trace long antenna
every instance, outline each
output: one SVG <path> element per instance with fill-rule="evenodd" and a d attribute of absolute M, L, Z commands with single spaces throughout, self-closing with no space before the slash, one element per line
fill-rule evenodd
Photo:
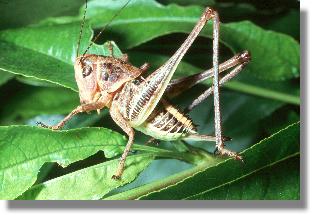
<path fill-rule="evenodd" d="M 85 7 L 84 11 L 83 18 L 80 28 L 79 40 L 78 41 L 76 51 L 76 57 L 78 57 L 79 53 L 80 46 L 82 35 L 85 22 L 86 13 L 87 9 L 87 0 L 85 0 Z"/>
<path fill-rule="evenodd" d="M 85 55 L 90 48 L 103 32 L 111 23 L 121 12 L 130 2 L 132 0 L 128 0 L 117 12 L 103 28 L 90 43 L 87 48 L 83 54 L 83 56 Z"/>

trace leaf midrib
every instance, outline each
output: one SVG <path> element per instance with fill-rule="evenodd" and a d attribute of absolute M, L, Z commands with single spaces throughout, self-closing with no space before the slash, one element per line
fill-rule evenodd
<path fill-rule="evenodd" d="M 286 160 L 294 157 L 301 154 L 299 153 L 301 152 L 296 152 L 279 160 L 275 161 L 274 162 L 267 165 L 266 165 L 254 170 L 255 171 L 251 171 L 246 174 L 242 175 L 241 176 L 234 179 L 235 180 L 228 181 L 215 187 L 209 189 L 198 193 L 184 198 L 181 200 L 187 200 L 189 198 L 209 192 L 215 189 L 217 189 L 226 185 L 236 182 L 249 176 L 253 174 L 261 171 L 262 170 L 280 163 Z"/>
<path fill-rule="evenodd" d="M 15 72 L 11 70 L 3 69 L 5 68 L 0 68 L 0 70 L 13 74 L 18 75 L 20 75 L 27 78 L 33 78 L 38 80 L 45 81 L 50 83 L 55 84 L 62 87 L 69 89 L 75 92 L 78 92 L 78 90 L 66 85 L 62 84 L 58 82 L 52 81 L 48 79 L 40 78 L 36 76 L 29 75 L 25 75 L 24 73 L 22 74 L 18 72 Z"/>

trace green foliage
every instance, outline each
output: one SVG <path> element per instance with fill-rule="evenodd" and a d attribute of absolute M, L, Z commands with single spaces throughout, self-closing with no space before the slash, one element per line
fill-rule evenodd
<path fill-rule="evenodd" d="M 266 31 L 248 21 L 221 24 L 221 30 L 222 42 L 235 53 L 244 50 L 248 47 L 248 50 L 252 53 L 253 61 L 249 67 L 250 73 L 260 78 L 267 80 L 283 80 L 299 76 L 299 58 L 300 52 L 298 43 L 290 37 L 276 32 Z M 177 32 L 189 33 L 197 21 L 202 12 L 202 8 L 193 6 L 191 7 L 182 7 L 175 5 L 169 5 L 164 7 L 152 1 L 135 1 L 119 16 L 112 23 L 112 28 L 115 29 L 114 34 L 125 36 L 120 40 L 114 40 L 122 47 L 133 47 L 159 36 Z M 115 12 L 115 6 L 109 10 L 114 1 L 91 2 L 90 8 L 89 19 L 91 24 L 96 27 L 100 27 L 109 20 L 108 12 L 112 14 Z M 208 37 L 212 36 L 212 24 L 210 22 L 202 34 Z M 118 1 L 121 7 L 124 1 Z M 272 62 L 272 64 L 267 64 L 267 62 Z"/>
<path fill-rule="evenodd" d="M 139 155 L 133 155 L 128 157 L 126 162 L 127 170 L 124 174 L 122 181 L 111 180 L 112 174 L 116 169 L 119 161 L 119 159 L 109 161 L 83 169 L 49 181 L 34 186 L 23 194 L 19 199 L 54 200 L 60 199 L 77 200 L 97 200 L 110 191 L 116 188 L 132 181 L 136 178 L 136 176 L 148 166 L 154 158 L 152 154 L 143 154 Z"/>
<path fill-rule="evenodd" d="M 76 52 L 76 45 L 78 38 L 78 33 L 80 28 L 80 24 L 76 22 L 69 24 L 64 24 L 49 26 L 39 26 L 4 31 L 0 33 L 0 46 L 2 47 L 2 51 L 0 54 L 0 68 L 5 71 L 20 75 L 55 84 L 77 91 L 77 88 L 74 77 L 73 62 Z M 92 30 L 87 28 L 82 40 L 81 50 L 85 49 L 91 39 Z M 97 54 L 107 55 L 108 51 L 107 47 L 94 45 L 90 51 L 91 52 Z M 120 52 L 117 47 L 113 44 L 116 51 L 116 56 L 120 55 Z M 40 43 L 37 41 L 43 41 Z M 26 64 L 23 62 L 29 62 Z"/>
<path fill-rule="evenodd" d="M 35 23 L 45 18 L 54 16 L 67 15 L 76 15 L 77 11 L 80 7 L 85 1 L 83 0 L 69 0 L 65 1 L 61 0 L 54 0 L 52 5 L 48 0 L 34 0 L 30 1 L 18 0 L 12 1 L 2 1 L 1 3 L 0 12 L 1 16 L 0 23 L 0 29 L 11 28 L 15 28 L 20 27 L 34 23 Z"/>
<path fill-rule="evenodd" d="M 104 151 L 105 158 L 112 158 L 122 153 L 126 141 L 122 135 L 107 129 L 95 128 L 88 128 L 54 132 L 50 130 L 36 127 L 22 126 L 4 126 L 0 128 L 1 139 L 0 142 L 1 149 L 0 153 L 1 157 L 1 164 L 0 169 L 2 173 L 1 178 L 2 185 L 0 199 L 13 199 L 28 189 L 36 180 L 39 169 L 45 162 L 57 162 L 60 166 L 65 167 L 74 162 L 85 159 L 100 150 Z M 124 179 L 118 183 L 112 182 L 111 178 L 118 163 L 118 159 L 104 163 L 99 167 L 91 167 L 64 177 L 67 182 L 65 184 L 72 182 L 77 186 L 70 189 L 72 190 L 81 191 L 86 181 L 90 181 L 91 188 L 96 183 L 98 184 L 100 177 L 103 184 L 101 189 L 103 193 L 98 198 L 102 196 L 112 189 L 134 180 L 135 176 L 143 170 L 150 162 L 154 155 L 169 156 L 174 156 L 172 152 L 151 147 L 138 145 L 134 145 L 133 149 L 146 152 L 145 154 L 137 155 L 129 159 L 127 165 L 132 167 L 126 170 Z M 65 193 L 67 193 L 66 198 L 76 199 L 83 198 L 95 198 L 98 193 L 81 194 L 82 196 L 76 196 L 74 191 L 70 194 L 67 189 L 66 191 L 59 188 L 65 185 L 63 181 L 58 179 L 40 187 L 36 187 L 34 192 L 38 195 L 38 189 L 43 190 L 42 187 L 58 187 L 56 193 L 50 198 L 60 198 Z M 80 185 L 77 181 L 82 172 L 85 172 L 87 179 L 80 178 Z M 40 199 L 49 197 L 48 194 L 42 194 L 47 197 L 37 197 Z M 32 194 L 34 199 L 36 195 Z M 51 191 L 47 192 L 52 195 Z"/>
<path fill-rule="evenodd" d="M 15 96 L 7 100 L 3 107 L 2 117 L 1 119 L 2 123 L 9 123 L 19 118 L 26 119 L 42 114 L 65 114 L 73 110 L 79 101 L 77 93 L 64 88 L 56 88 L 44 87 L 40 88 L 29 86 L 23 89 L 23 90 L 18 92 Z M 56 99 L 46 99 L 48 98 L 58 98 Z"/>
<path fill-rule="evenodd" d="M 0 78 L 0 85 L 4 84 L 5 83 L 9 80 L 13 78 L 15 76 L 13 74 L 9 73 L 3 73 Z"/>
<path fill-rule="evenodd" d="M 300 174 L 299 169 L 300 161 L 299 156 L 295 156 L 284 161 L 264 168 L 260 171 L 253 173 L 233 182 L 228 183 L 216 188 L 193 196 L 186 199 L 212 199 L 225 200 L 229 199 L 246 200 L 254 199 L 283 200 L 293 199 L 300 200 L 300 183 L 299 176 Z M 284 192 L 277 192 L 281 190 Z M 272 174 L 273 171 L 276 174 Z"/>
<path fill-rule="evenodd" d="M 47 162 L 55 162 L 64 167 L 76 161 L 84 159 L 100 150 L 104 150 L 108 149 L 109 154 L 105 155 L 111 157 L 119 153 L 118 146 L 124 144 L 124 138 L 118 134 L 104 129 L 100 132 L 97 131 L 100 129 L 74 130 L 59 132 L 51 132 L 50 130 L 33 127 L 23 126 L 10 126 L 8 127 L 1 127 L 0 134 L 1 132 L 1 163 L 1 180 L 2 184 L 1 189 L 1 199 L 14 199 L 30 187 L 35 182 L 39 170 L 42 165 Z"/>
<path fill-rule="evenodd" d="M 293 187 L 294 192 L 290 195 L 290 199 L 298 199 L 299 185 L 299 162 L 294 163 L 297 170 L 293 166 L 293 171 L 291 177 L 282 178 L 280 181 L 276 180 L 269 181 L 270 184 L 264 184 L 261 190 L 262 194 L 249 191 L 255 187 L 251 187 L 241 188 L 248 184 L 245 182 L 256 174 L 258 174 L 258 180 L 266 181 L 268 176 L 265 174 L 271 169 L 277 168 L 276 166 L 294 161 L 293 157 L 299 156 L 299 123 L 296 123 L 278 132 L 270 137 L 263 140 L 243 152 L 244 160 L 244 164 L 238 162 L 231 159 L 218 164 L 214 166 L 209 167 L 204 163 L 194 168 L 177 174 L 172 176 L 166 180 L 162 180 L 113 196 L 106 199 L 226 199 L 263 199 L 263 195 L 272 196 L 267 198 L 275 199 L 279 199 L 278 195 L 287 196 L 288 190 L 287 186 L 293 186 L 294 183 L 288 184 L 287 182 L 295 181 L 297 186 Z M 280 193 L 273 193 L 277 185 L 284 186 Z M 278 173 L 286 174 L 290 170 L 284 167 L 278 170 Z M 233 189 L 229 196 L 225 198 L 222 194 L 226 189 L 228 193 Z M 157 190 L 161 184 L 163 190 Z M 271 178 L 278 177 L 274 173 Z M 264 188 L 264 186 L 270 187 L 271 189 Z M 233 190 L 235 186 L 240 188 Z M 215 192 L 217 189 L 221 193 Z M 253 179 L 252 183 L 256 183 Z M 217 195 L 223 196 L 221 198 Z"/>
<path fill-rule="evenodd" d="M 148 137 L 137 132 L 133 152 L 127 159 L 127 167 L 121 181 L 111 180 L 127 139 L 104 110 L 99 114 L 83 114 L 74 118 L 67 126 L 70 130 L 56 131 L 30 126 L 42 120 L 50 124 L 55 123 L 79 104 L 73 66 L 83 11 L 83 1 L 54 1 L 34 1 L 26 4 L 18 0 L 12 0 L 0 8 L 1 29 L 0 34 L 0 95 L 2 103 L 0 109 L 0 199 L 171 199 L 300 199 L 299 107 L 300 103 L 299 68 L 300 61 L 299 32 L 299 2 L 288 0 L 284 5 L 272 4 L 267 8 L 256 2 L 236 1 L 231 5 L 214 0 L 208 2 L 219 11 L 221 20 L 221 59 L 226 60 L 238 52 L 249 49 L 253 59 L 239 76 L 225 85 L 221 93 L 221 103 L 224 134 L 234 139 L 226 145 L 231 149 L 242 152 L 245 164 L 229 159 L 220 158 L 212 154 L 214 145 L 205 143 L 169 143 L 161 142 L 159 146 L 145 146 Z M 122 52 L 129 54 L 131 64 L 138 66 L 146 62 L 152 63 L 150 72 L 162 65 L 181 44 L 200 16 L 207 1 L 192 2 L 182 0 L 158 1 L 133 0 L 112 22 L 88 53 L 108 55 L 107 40 L 113 41 L 114 56 L 120 57 Z M 209 21 L 202 34 L 176 71 L 175 77 L 187 76 L 211 67 L 212 25 Z M 94 33 L 104 26 L 126 1 L 94 0 L 88 3 L 87 20 L 83 33 L 80 51 L 81 54 L 90 42 Z M 202 134 L 213 134 L 213 106 L 211 98 L 201 104 L 190 114 Z M 179 106 L 185 107 L 211 84 L 209 80 L 172 101 Z M 13 2 L 20 6 L 15 11 L 19 16 L 10 13 Z M 34 7 L 39 8 L 34 16 L 28 16 Z M 175 165 L 169 165 L 172 160 L 181 160 Z M 284 25 L 292 21 L 293 25 Z"/>

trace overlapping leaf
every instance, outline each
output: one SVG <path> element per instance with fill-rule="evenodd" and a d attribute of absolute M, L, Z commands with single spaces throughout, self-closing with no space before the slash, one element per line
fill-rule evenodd
<path fill-rule="evenodd" d="M 64 131 L 57 132 L 36 127 L 22 126 L 9 126 L 5 127 L 0 127 L 0 191 L 0 199 L 14 199 L 30 187 L 36 180 L 39 169 L 44 163 L 51 162 L 55 162 L 64 167 L 74 162 L 85 159 L 100 150 L 104 151 L 105 157 L 111 158 L 119 154 L 123 151 L 125 141 L 125 137 L 117 133 L 107 129 L 101 128 L 88 128 Z M 135 149 L 152 152 L 162 152 L 163 150 L 151 147 L 143 146 L 134 146 Z M 131 170 L 133 173 L 130 178 L 133 180 L 140 171 L 144 169 L 143 166 L 138 165 L 138 169 L 135 168 Z M 112 176 L 114 171 L 108 172 Z M 135 158 L 136 161 L 141 158 Z M 149 163 L 147 162 L 145 166 Z"/>
<path fill-rule="evenodd" d="M 79 103 L 79 99 L 77 93 L 67 89 L 63 88 L 44 88 L 32 87 L 28 86 L 28 87 L 16 93 L 14 97 L 9 98 L 0 108 L 1 123 L 4 124 L 19 118 L 24 119 L 28 119 L 35 116 L 45 114 L 66 114 L 72 111 Z"/>
<path fill-rule="evenodd" d="M 126 161 L 126 166 L 127 170 L 123 175 L 121 180 L 111 180 L 112 175 L 116 170 L 120 159 L 117 159 L 102 163 L 94 166 L 79 170 L 74 172 L 43 183 L 38 185 L 33 186 L 30 190 L 26 191 L 19 199 L 38 200 L 97 200 L 110 191 L 134 180 L 138 174 L 144 170 L 151 162 L 154 158 L 153 154 L 146 153 L 144 154 L 129 156 Z"/>
<path fill-rule="evenodd" d="M 55 16 L 59 16 L 64 14 L 71 15 L 76 15 L 77 11 L 81 5 L 86 1 L 84 0 L 69 0 L 65 1 L 61 0 L 55 0 L 52 5 L 50 0 L 35 0 L 29 1 L 14 0 L 10 1 L 2 1 L 0 9 L 0 29 L 13 28 L 21 27 L 27 25 L 37 22 L 48 17 Z"/>
<path fill-rule="evenodd" d="M 218 189 L 233 183 L 238 183 L 254 173 L 258 172 L 265 175 L 265 172 L 260 172 L 263 170 L 267 171 L 267 168 L 292 157 L 298 156 L 299 152 L 299 134 L 300 124 L 296 123 L 280 131 L 268 138 L 263 140 L 242 153 L 244 157 L 245 164 L 242 164 L 234 160 L 227 160 L 212 167 L 206 168 L 204 164 L 169 177 L 129 191 L 106 198 L 109 199 L 183 199 L 200 198 L 214 189 Z M 275 189 L 275 196 L 277 196 L 279 192 L 288 192 L 288 190 L 281 186 L 282 189 L 276 189 L 279 187 L 272 184 L 272 189 Z M 297 198 L 298 193 L 295 193 L 291 196 Z M 294 186 L 299 186 L 299 183 L 295 183 Z M 294 189 L 298 192 L 299 188 L 298 187 Z M 290 180 L 298 180 L 297 178 Z M 276 179 L 275 182 L 279 183 Z M 288 180 L 287 178 L 283 180 Z"/>
<path fill-rule="evenodd" d="M 55 84 L 77 91 L 74 75 L 73 63 L 75 59 L 80 24 L 76 22 L 73 23 L 60 25 L 30 27 L 0 32 L 0 45 L 1 49 L 0 56 L 0 70 L 2 74 L 4 71 L 48 82 Z M 90 42 L 92 35 L 91 29 L 87 27 L 83 36 L 80 50 L 83 51 Z M 108 51 L 107 47 L 97 45 L 93 45 L 89 52 L 102 55 L 108 55 Z M 114 47 L 114 53 L 117 58 L 121 53 L 116 45 L 112 43 Z"/>
<path fill-rule="evenodd" d="M 249 50 L 252 54 L 252 62 L 249 67 L 250 73 L 262 79 L 269 80 L 284 80 L 299 76 L 300 54 L 299 44 L 289 36 L 271 31 L 266 31 L 250 22 L 246 21 L 241 22 L 221 24 L 221 41 L 235 52 L 239 52 L 245 50 Z M 115 20 L 112 21 L 110 28 L 112 33 L 111 35 L 120 47 L 127 48 L 136 46 L 159 36 L 177 32 L 189 33 L 203 12 L 203 8 L 194 6 L 186 7 L 182 7 L 172 4 L 173 5 L 164 6 L 152 1 L 137 0 L 130 3 Z M 126 1 L 117 1 L 110 0 L 108 1 L 92 1 L 89 6 L 88 16 L 91 23 L 94 27 L 100 27 L 110 20 L 113 15 Z M 212 28 L 211 21 L 201 35 L 211 37 Z"/>
<path fill-rule="evenodd" d="M 193 200 L 240 200 L 300 200 L 300 157 L 296 156 L 286 160 L 265 168 L 246 176 L 234 181 L 196 195 L 192 196 L 186 199 Z"/>

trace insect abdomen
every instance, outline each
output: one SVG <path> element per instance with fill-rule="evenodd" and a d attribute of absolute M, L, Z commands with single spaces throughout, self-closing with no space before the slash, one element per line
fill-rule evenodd
<path fill-rule="evenodd" d="M 165 100 L 161 100 L 162 106 L 163 106 L 163 110 L 159 111 L 157 111 L 158 113 L 154 118 L 152 114 L 151 119 L 146 120 L 153 125 L 155 127 L 159 128 L 160 130 L 172 133 L 189 133 L 187 132 L 194 130 L 195 132 L 195 127 L 189 117 L 181 112 L 176 108 Z"/>
<path fill-rule="evenodd" d="M 135 128 L 138 130 L 157 139 L 163 140 L 172 141 L 179 139 L 191 133 L 193 134 L 196 133 L 196 128 L 195 126 L 189 117 L 181 112 L 176 108 L 164 100 L 161 100 L 161 106 L 154 110 L 150 116 L 146 121 L 146 122 Z"/>

